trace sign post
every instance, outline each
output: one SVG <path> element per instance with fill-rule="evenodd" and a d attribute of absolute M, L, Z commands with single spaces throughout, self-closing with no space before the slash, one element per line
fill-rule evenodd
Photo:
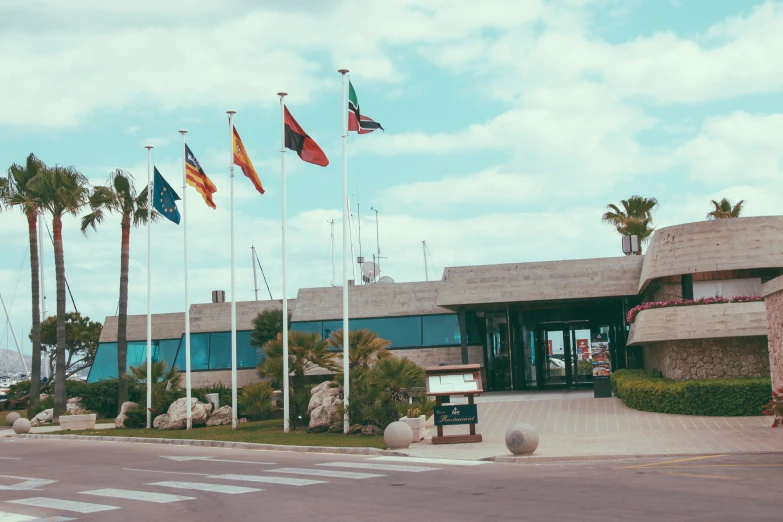
<path fill-rule="evenodd" d="M 426 378 L 426 394 L 436 398 L 436 405 L 434 413 L 434 422 L 437 428 L 437 436 L 432 438 L 432 444 L 482 442 L 482 434 L 476 434 L 476 426 L 478 422 L 477 407 L 474 402 L 474 397 L 483 393 L 480 365 L 476 364 L 468 364 L 425 368 Z M 469 434 L 444 435 L 442 426 L 456 425 L 469 424 Z M 468 398 L 468 405 L 444 404 L 444 398 L 448 401 L 451 395 L 463 395 Z"/>
<path fill-rule="evenodd" d="M 611 367 L 608 336 L 604 333 L 593 333 L 591 340 L 591 349 L 594 390 L 594 398 L 607 398 L 612 396 L 611 383 Z"/>

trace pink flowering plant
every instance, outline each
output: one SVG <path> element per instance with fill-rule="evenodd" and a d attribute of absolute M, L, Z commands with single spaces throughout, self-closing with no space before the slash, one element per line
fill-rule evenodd
<path fill-rule="evenodd" d="M 737 296 L 730 298 L 726 298 L 717 296 L 697 299 L 696 300 L 680 299 L 667 301 L 645 302 L 631 309 L 627 315 L 627 323 L 633 323 L 638 313 L 645 310 L 661 308 L 699 305 L 710 304 L 733 303 L 758 302 L 764 300 L 758 296 Z"/>
<path fill-rule="evenodd" d="M 772 398 L 769 403 L 763 406 L 763 414 L 765 415 L 774 417 L 772 427 L 776 428 L 783 424 L 783 386 L 782 386 L 772 392 Z"/>

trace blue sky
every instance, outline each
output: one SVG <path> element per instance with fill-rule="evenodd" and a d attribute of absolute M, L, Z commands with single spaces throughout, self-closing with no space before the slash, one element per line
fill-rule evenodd
<path fill-rule="evenodd" d="M 387 132 L 350 137 L 348 162 L 354 249 L 358 255 L 358 202 L 361 206 L 362 244 L 366 257 L 376 248 L 373 206 L 379 210 L 383 274 L 400 281 L 424 280 L 423 239 L 431 252 L 430 273 L 439 276 L 445 266 L 620 255 L 620 241 L 613 229 L 599 221 L 606 204 L 636 194 L 658 198 L 657 227 L 704 219 L 711 198 L 747 199 L 747 215 L 778 215 L 783 163 L 783 71 L 775 65 L 783 52 L 783 2 L 664 0 L 495 0 L 479 3 L 470 0 L 299 2 L 238 0 L 230 2 L 140 0 L 127 5 L 83 0 L 0 4 L 0 66 L 10 80 L 0 85 L 0 165 L 4 168 L 33 152 L 49 164 L 74 165 L 98 185 L 117 167 L 132 172 L 140 188 L 146 182 L 146 143 L 154 144 L 155 163 L 173 186 L 181 186 L 179 128 L 188 128 L 188 144 L 218 187 L 217 210 L 210 209 L 189 189 L 190 276 L 191 302 L 207 302 L 213 289 L 230 289 L 227 108 L 237 110 L 236 124 L 268 193 L 260 197 L 237 168 L 237 300 L 253 298 L 250 244 L 256 246 L 274 297 L 281 298 L 281 219 L 278 91 L 287 90 L 289 111 L 326 152 L 331 162 L 326 169 L 301 162 L 292 152 L 287 154 L 289 298 L 300 288 L 331 284 L 329 220 L 335 219 L 336 273 L 341 274 L 341 94 L 338 68 L 349 68 L 363 112 L 383 124 Z M 116 312 L 119 272 L 119 221 L 115 217 L 84 238 L 75 219 L 65 221 L 66 272 L 79 310 L 99 320 Z M 0 291 L 9 303 L 17 336 L 25 338 L 30 326 L 26 222 L 17 211 L 0 213 Z M 166 222 L 153 226 L 153 312 L 182 311 L 184 299 L 182 228 Z M 131 235 L 130 313 L 146 312 L 146 229 L 137 229 Z M 50 247 L 45 257 L 48 310 L 54 312 L 54 271 Z M 0 328 L 0 347 L 5 347 L 6 327 Z"/>

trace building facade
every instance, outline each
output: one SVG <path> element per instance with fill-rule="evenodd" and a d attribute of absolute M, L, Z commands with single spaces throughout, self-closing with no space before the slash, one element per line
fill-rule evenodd
<path fill-rule="evenodd" d="M 446 364 L 477 363 L 483 367 L 485 389 L 493 391 L 591 386 L 592 376 L 590 341 L 599 333 L 609 341 L 612 368 L 654 368 L 675 379 L 771 375 L 767 323 L 774 306 L 783 306 L 780 286 L 765 310 L 764 289 L 773 290 L 783 272 L 783 252 L 779 247 L 783 217 L 753 217 L 691 223 L 659 229 L 653 236 L 644 255 L 592 259 L 454 267 L 446 268 L 439 281 L 351 286 L 349 293 L 350 329 L 368 328 L 389 341 L 395 354 L 409 358 L 423 366 Z M 230 303 L 211 303 L 191 306 L 191 356 L 194 386 L 230 381 Z M 289 300 L 293 330 L 319 333 L 324 339 L 342 326 L 342 287 L 300 289 L 296 300 Z M 283 307 L 281 301 L 237 302 L 239 386 L 257 379 L 254 369 L 263 357 L 249 342 L 253 318 L 263 309 Z M 184 313 L 152 316 L 154 356 L 184 369 Z M 89 381 L 116 376 L 116 317 L 107 317 Z M 130 316 L 128 323 L 128 365 L 140 365 L 146 357 L 146 316 Z M 751 296 L 747 301 L 644 309 L 628 323 L 628 312 L 641 303 L 713 297 Z"/>

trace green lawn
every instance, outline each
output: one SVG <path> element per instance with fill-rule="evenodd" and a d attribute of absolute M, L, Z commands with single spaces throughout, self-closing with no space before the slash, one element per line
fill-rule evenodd
<path fill-rule="evenodd" d="M 7 426 L 6 422 L 6 418 L 8 414 L 14 412 L 18 413 L 21 417 L 25 417 L 26 415 L 26 410 L 2 410 L 4 411 L 0 411 L 0 426 Z"/>
<path fill-rule="evenodd" d="M 307 433 L 306 428 L 299 428 L 286 434 L 282 432 L 281 419 L 271 420 L 239 424 L 236 430 L 232 430 L 231 426 L 197 427 L 189 431 L 185 430 L 129 429 L 95 430 L 57 432 L 52 434 L 156 438 L 179 439 L 214 440 L 237 442 L 303 446 L 366 447 L 385 449 L 386 445 L 382 436 L 349 435 L 325 433 L 313 434 Z"/>

